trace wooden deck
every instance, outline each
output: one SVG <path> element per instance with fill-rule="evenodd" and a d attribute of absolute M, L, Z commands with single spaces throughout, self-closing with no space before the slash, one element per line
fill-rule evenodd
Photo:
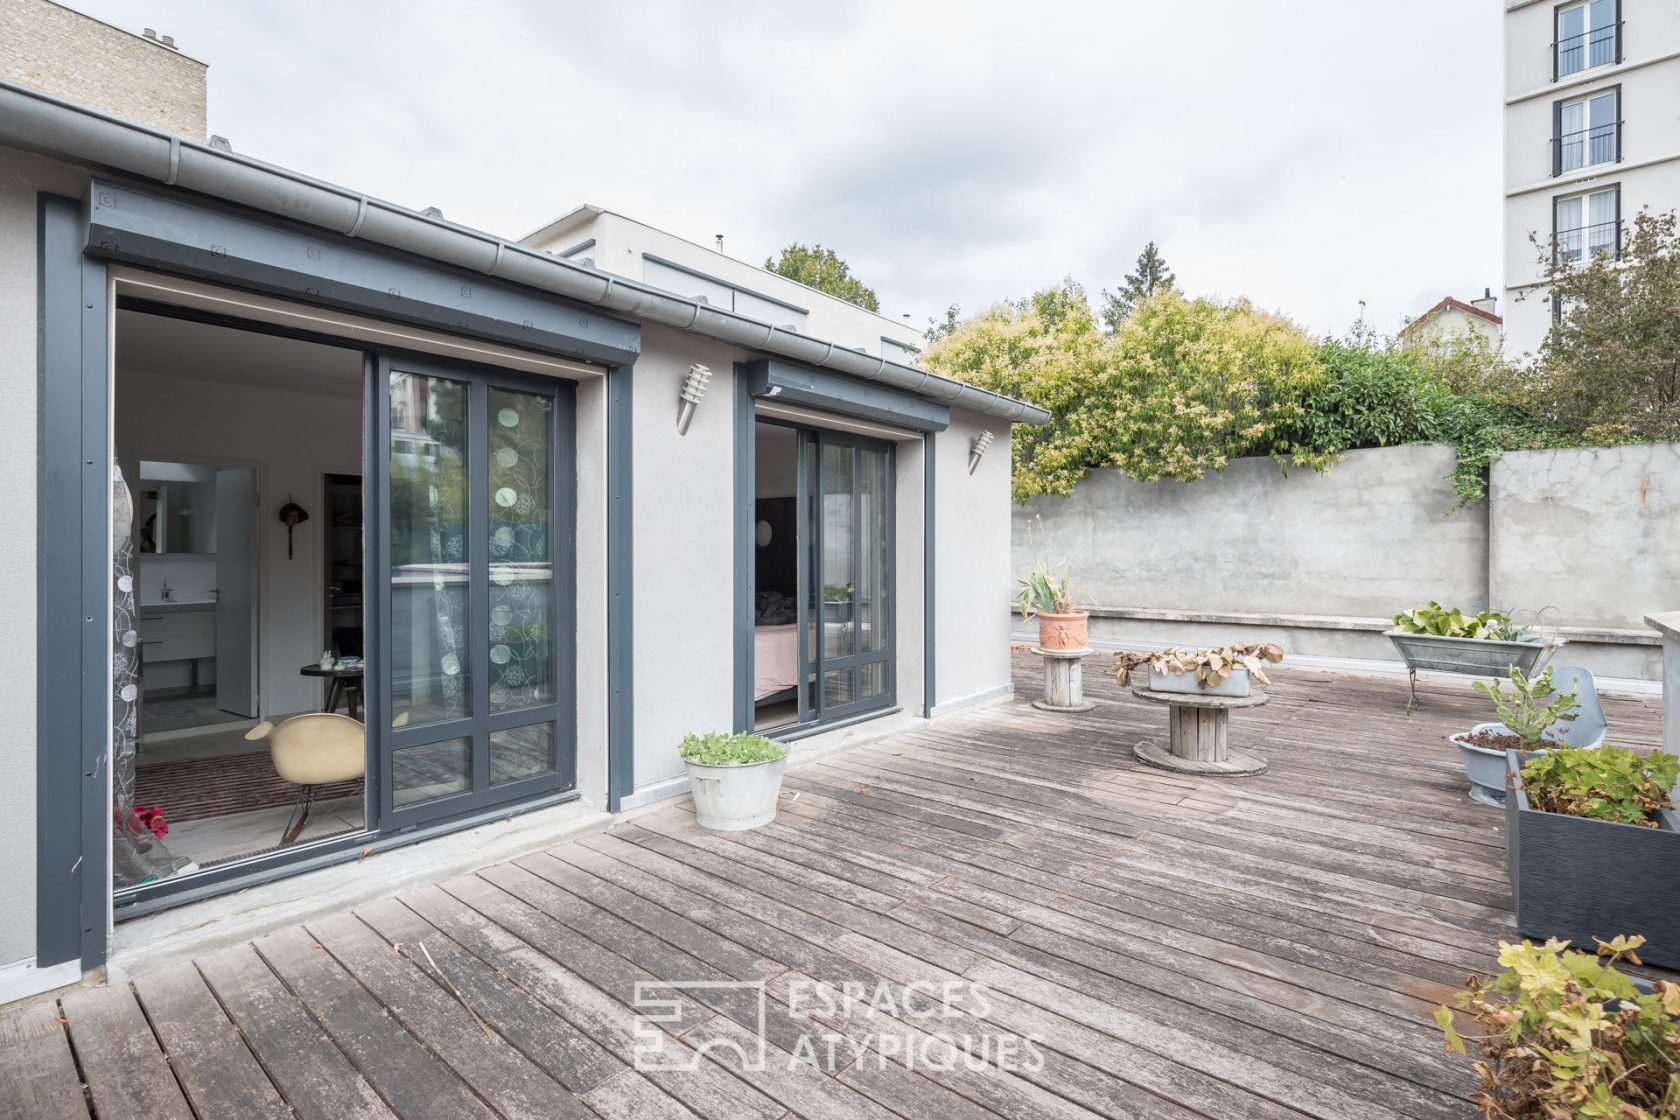
<path fill-rule="evenodd" d="M 590 838 L 261 939 L 119 985 L 11 1007 L 0 1013 L 0 1114 L 36 1118 L 386 1117 L 829 1118 L 1469 1118 L 1467 1070 L 1441 1054 L 1430 1011 L 1470 971 L 1488 969 L 1494 939 L 1511 934 L 1498 814 L 1473 804 L 1444 734 L 1481 717 L 1485 702 L 1462 685 L 1426 686 L 1424 707 L 1407 717 L 1405 680 L 1280 671 L 1271 705 L 1232 715 L 1231 738 L 1270 760 L 1268 773 L 1240 779 L 1186 777 L 1140 767 L 1129 746 L 1165 734 L 1165 712 L 1121 692 L 1093 660 L 1086 681 L 1096 710 L 1071 717 L 1015 704 L 949 718 L 919 732 L 835 755 L 789 774 L 777 824 L 732 836 L 699 832 L 685 808 L 666 808 Z M 1655 700 L 1607 700 L 1612 742 L 1655 745 Z M 711 986 L 654 990 L 668 1020 L 652 1026 L 634 1007 L 637 980 L 694 981 Z M 638 1069 L 637 1050 L 653 1038 L 667 1063 L 695 1069 Z M 1018 693 L 1037 696 L 1036 660 L 1017 654 Z M 991 1063 L 970 1069 L 943 1040 L 964 1038 Z"/>

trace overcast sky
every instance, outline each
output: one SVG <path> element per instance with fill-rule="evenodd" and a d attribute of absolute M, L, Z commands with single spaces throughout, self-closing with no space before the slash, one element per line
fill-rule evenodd
<path fill-rule="evenodd" d="M 884 311 L 923 325 L 952 301 L 970 310 L 1073 276 L 1093 293 L 1118 284 L 1146 240 L 1155 239 L 1186 292 L 1250 298 L 1320 332 L 1345 330 L 1366 300 L 1370 323 L 1388 332 L 1447 293 L 1467 298 L 1499 285 L 1501 4 L 1424 0 L 1399 6 L 1366 0 L 1099 0 L 1089 3 L 641 2 L 294 0 L 69 0 L 72 6 L 134 31 L 150 25 L 210 65 L 209 127 L 243 153 L 503 235 L 519 238 L 582 201 L 603 205 L 703 244 L 723 232 L 729 254 L 757 263 L 794 239 L 833 246 L 881 296 Z"/>

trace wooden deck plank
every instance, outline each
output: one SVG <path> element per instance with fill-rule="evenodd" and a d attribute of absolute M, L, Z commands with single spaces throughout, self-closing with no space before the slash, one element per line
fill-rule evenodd
<path fill-rule="evenodd" d="M 166 1059 L 129 987 L 75 988 L 59 1001 L 69 1028 L 70 1039 L 87 1082 L 93 1108 L 100 1117 L 144 1116 L 151 1120 L 192 1120 L 193 1114 Z"/>
<path fill-rule="evenodd" d="M 231 1021 L 227 1018 L 192 964 L 181 964 L 136 978 L 134 991 L 193 1108 L 199 1116 L 233 1116 L 281 1120 L 293 1115 Z"/>
<path fill-rule="evenodd" d="M 400 1117 L 444 1115 L 465 1118 L 491 1118 L 494 1114 L 455 1073 L 402 1028 L 371 995 L 362 989 L 329 954 L 298 927 L 270 934 L 254 945 L 260 955 L 304 1005 L 316 1021 Z"/>
<path fill-rule="evenodd" d="M 384 1010 L 435 1055 L 441 1055 L 455 1075 L 507 1120 L 585 1120 L 589 1111 L 558 1082 L 485 1024 L 474 1007 L 456 998 L 455 991 L 410 962 L 410 952 L 425 960 L 422 944 L 399 946 L 384 940 L 353 915 L 343 914 L 308 922 L 305 930 L 383 1006 Z"/>
<path fill-rule="evenodd" d="M 1496 939 L 1513 936 L 1500 815 L 1470 802 L 1447 734 L 1485 716 L 1485 702 L 1465 687 L 1430 681 L 1420 710 L 1406 715 L 1404 679 L 1277 671 L 1270 704 L 1232 716 L 1232 742 L 1268 758 L 1266 773 L 1240 779 L 1174 774 L 1140 766 L 1129 745 L 1165 735 L 1164 715 L 1093 671 L 1084 714 L 1040 711 L 1023 702 L 1041 686 L 1037 660 L 1016 656 L 1017 702 L 952 715 L 908 732 L 826 755 L 789 773 L 776 823 L 744 834 L 702 832 L 686 802 L 650 811 L 598 834 L 296 928 L 116 987 L 41 1001 L 0 1012 L 0 1116 L 242 1115 L 367 1120 L 448 1115 L 762 1120 L 955 1119 L 1454 1120 L 1472 1115 L 1466 1063 L 1442 1054 L 1429 1011 L 1466 973 L 1492 971 Z M 1033 1038 L 1042 1062 L 1029 1068 L 906 1065 L 900 1046 L 939 1050 L 938 1029 Z M 982 986 L 990 1006 L 935 1025 L 868 1005 L 868 996 L 952 983 Z M 1653 698 L 1604 698 L 1614 742 L 1654 746 L 1660 725 Z M 675 994 L 676 1019 L 652 1023 L 639 1013 L 636 984 L 679 979 L 721 986 Z M 836 993 L 828 1011 L 795 1002 L 797 986 Z M 740 1066 L 733 1048 L 754 1049 L 762 1029 L 768 1065 Z M 691 1071 L 639 1063 L 650 1041 Z M 835 1043 L 819 1060 L 802 1047 Z"/>
<path fill-rule="evenodd" d="M 439 982 L 459 991 L 476 1013 L 512 1045 L 574 1093 L 585 1093 L 622 1072 L 626 1067 L 596 1040 L 524 992 L 507 977 L 454 942 L 394 898 L 359 908 L 356 915 L 387 942 L 411 948 L 408 959 Z"/>
<path fill-rule="evenodd" d="M 304 1007 L 248 945 L 237 945 L 196 960 L 197 969 L 287 1102 L 303 1120 L 390 1120 L 394 1115 L 376 1091 L 312 1019 Z"/>
<path fill-rule="evenodd" d="M 0 1118 L 7 1120 L 87 1120 L 88 1113 L 84 1092 L 55 999 L 36 998 L 0 1010 Z"/>

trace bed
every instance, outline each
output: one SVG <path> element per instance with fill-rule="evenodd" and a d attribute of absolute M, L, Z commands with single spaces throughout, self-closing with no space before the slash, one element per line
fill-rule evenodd
<path fill-rule="evenodd" d="M 754 629 L 754 655 L 755 701 L 764 701 L 773 697 L 784 698 L 793 696 L 798 683 L 798 629 L 795 623 L 775 625 L 757 625 Z"/>

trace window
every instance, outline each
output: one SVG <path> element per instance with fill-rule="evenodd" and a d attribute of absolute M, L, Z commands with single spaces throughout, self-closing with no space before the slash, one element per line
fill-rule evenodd
<path fill-rule="evenodd" d="M 1558 8 L 1556 15 L 1556 36 L 1554 50 L 1555 78 L 1561 78 L 1592 68 L 1620 61 L 1620 0 L 1586 0 Z"/>
<path fill-rule="evenodd" d="M 1585 194 L 1559 198 L 1554 201 L 1554 251 L 1559 260 L 1576 262 L 1600 256 L 1619 256 L 1620 234 L 1620 192 L 1618 186 Z"/>
<path fill-rule="evenodd" d="M 1620 138 L 1619 87 L 1577 99 L 1556 102 L 1554 114 L 1554 153 L 1553 174 L 1557 175 L 1591 166 L 1618 161 L 1621 157 Z"/>

